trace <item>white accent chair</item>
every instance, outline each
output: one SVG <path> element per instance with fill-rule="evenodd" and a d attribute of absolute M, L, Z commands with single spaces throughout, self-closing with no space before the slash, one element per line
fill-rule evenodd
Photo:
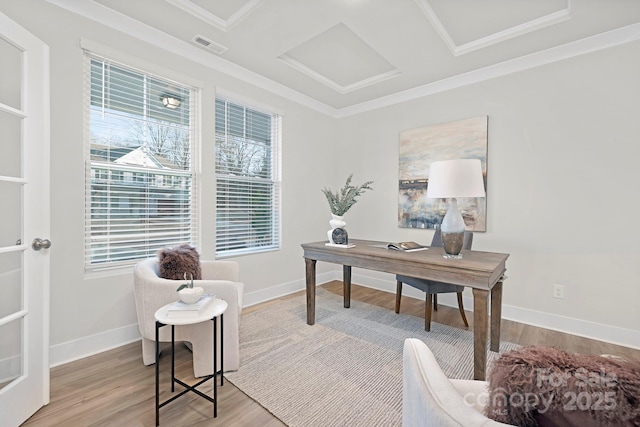
<path fill-rule="evenodd" d="M 470 380 L 448 379 L 441 369 L 432 352 L 423 341 L 411 338 L 405 340 L 403 354 L 403 398 L 402 405 L 403 427 L 495 427 L 508 425 L 488 419 L 483 413 L 484 405 L 488 398 L 487 382 L 483 381 Z"/>
<path fill-rule="evenodd" d="M 213 294 L 229 303 L 224 315 L 223 323 L 224 327 L 224 371 L 236 371 L 239 366 L 239 319 L 242 307 L 244 284 L 239 281 L 239 264 L 233 261 L 201 261 L 202 279 L 194 281 L 194 286 L 202 287 L 205 293 Z M 134 291 L 139 329 L 142 336 L 142 348 L 143 364 L 148 365 L 155 363 L 155 312 L 161 307 L 178 299 L 177 288 L 184 281 L 164 279 L 160 277 L 160 267 L 158 258 L 151 258 L 138 262 L 134 269 Z M 190 342 L 193 354 L 193 367 L 196 378 L 213 374 L 213 322 L 205 322 L 197 324 L 175 327 L 175 341 Z M 160 333 L 160 342 L 171 341 L 170 328 L 161 328 Z"/>

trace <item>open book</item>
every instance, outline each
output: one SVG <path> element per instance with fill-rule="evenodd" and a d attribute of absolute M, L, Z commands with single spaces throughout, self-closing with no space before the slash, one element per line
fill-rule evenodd
<path fill-rule="evenodd" d="M 407 252 L 411 252 L 423 250 L 427 250 L 429 246 L 424 246 L 412 241 L 407 241 L 409 242 L 389 243 L 386 248 Z"/>

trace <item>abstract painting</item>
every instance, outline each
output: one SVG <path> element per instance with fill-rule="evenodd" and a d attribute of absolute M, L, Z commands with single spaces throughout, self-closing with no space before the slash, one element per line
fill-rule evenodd
<path fill-rule="evenodd" d="M 479 159 L 482 164 L 483 177 L 486 191 L 487 185 L 487 160 L 488 116 L 482 116 L 458 121 L 402 131 L 399 140 L 399 192 L 398 227 L 432 229 L 440 225 L 448 204 L 445 199 L 427 199 L 426 194 L 428 183 L 430 164 L 435 161 L 458 159 Z M 484 198 L 458 198 L 458 207 L 464 219 L 467 231 L 486 231 L 486 197 Z"/>

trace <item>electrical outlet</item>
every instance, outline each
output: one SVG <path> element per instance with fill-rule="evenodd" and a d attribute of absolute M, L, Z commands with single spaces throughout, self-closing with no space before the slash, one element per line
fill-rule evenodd
<path fill-rule="evenodd" d="M 553 297 L 555 298 L 564 299 L 564 287 L 563 285 L 555 284 L 553 286 Z"/>

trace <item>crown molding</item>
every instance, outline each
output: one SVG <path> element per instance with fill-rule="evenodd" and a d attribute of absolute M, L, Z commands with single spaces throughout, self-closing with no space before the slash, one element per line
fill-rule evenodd
<path fill-rule="evenodd" d="M 428 0 L 415 0 L 420 8 L 453 55 L 457 56 L 472 52 L 543 28 L 563 22 L 571 18 L 571 0 L 567 0 L 567 7 L 558 11 L 543 16 L 469 42 L 459 45 L 456 44 L 431 6 Z"/>
<path fill-rule="evenodd" d="M 165 0 L 165 1 L 199 19 L 206 23 L 215 27 L 222 31 L 227 32 L 235 25 L 248 16 L 263 0 L 249 0 L 226 20 L 201 7 L 190 0 Z"/>
<path fill-rule="evenodd" d="M 517 72 L 628 43 L 640 40 L 640 23 L 630 25 L 572 42 L 553 48 L 506 61 L 399 92 L 342 108 L 335 108 L 220 57 L 205 52 L 201 49 L 92 1 L 56 0 L 45 0 L 50 3 L 158 47 L 239 79 L 333 118 L 343 118 L 465 86 Z"/>
<path fill-rule="evenodd" d="M 226 74 L 245 82 L 256 86 L 329 116 L 335 116 L 336 109 L 288 87 L 215 55 L 205 52 L 200 48 L 178 39 L 141 22 L 89 0 L 78 1 L 70 0 L 45 0 L 48 2 L 69 11 L 165 50 Z"/>
<path fill-rule="evenodd" d="M 401 75 L 401 73 L 396 69 L 391 70 L 347 85 L 341 85 L 329 78 L 305 65 L 288 55 L 284 54 L 277 58 L 296 70 L 314 79 L 341 94 L 345 94 Z"/>
<path fill-rule="evenodd" d="M 590 53 L 628 43 L 640 40 L 640 22 L 628 26 L 602 33 L 569 43 L 471 71 L 396 93 L 347 107 L 341 108 L 336 111 L 336 118 L 342 118 L 439 93 L 488 80 Z"/>

